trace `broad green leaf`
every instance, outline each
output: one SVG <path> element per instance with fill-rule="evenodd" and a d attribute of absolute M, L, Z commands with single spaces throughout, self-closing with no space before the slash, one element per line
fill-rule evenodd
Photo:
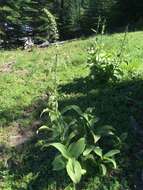
<path fill-rule="evenodd" d="M 92 135 L 93 137 L 95 145 L 100 139 L 102 137 L 99 135 L 94 135 L 96 134 L 92 131 L 91 132 Z"/>
<path fill-rule="evenodd" d="M 81 108 L 75 105 L 69 105 L 71 106 L 67 106 L 62 110 L 62 114 L 67 113 L 65 112 L 73 110 L 80 115 L 84 114 L 83 113 L 81 109 L 79 109 Z"/>
<path fill-rule="evenodd" d="M 68 149 L 69 152 L 72 157 L 77 158 L 82 154 L 84 150 L 86 145 L 85 142 L 85 138 L 81 138 L 76 142 L 71 144 Z"/>
<path fill-rule="evenodd" d="M 101 159 L 102 157 L 102 149 L 99 147 L 95 147 L 94 151 Z"/>
<path fill-rule="evenodd" d="M 89 114 L 93 114 L 92 113 L 94 109 L 92 107 L 88 107 L 85 112 L 85 113 Z"/>
<path fill-rule="evenodd" d="M 101 164 L 101 167 L 103 176 L 105 176 L 107 172 L 106 166 L 103 164 Z"/>
<path fill-rule="evenodd" d="M 41 118 L 43 114 L 47 112 L 49 112 L 49 108 L 45 108 L 47 109 L 44 109 L 40 115 Z"/>
<path fill-rule="evenodd" d="M 74 119 L 67 125 L 70 127 L 76 124 L 78 122 L 76 121 L 78 120 Z"/>
<path fill-rule="evenodd" d="M 86 148 L 83 153 L 83 156 L 87 156 L 94 150 L 94 146 L 90 146 Z"/>
<path fill-rule="evenodd" d="M 103 136 L 110 135 L 114 135 L 113 131 L 115 130 L 112 126 L 106 125 L 105 126 L 97 127 L 99 128 L 95 129 L 95 133 L 99 135 L 99 136 L 102 135 L 100 136 L 105 135 Z"/>
<path fill-rule="evenodd" d="M 116 161 L 114 159 L 110 158 L 104 158 L 105 161 L 106 159 L 109 164 L 109 162 L 112 163 L 114 168 L 116 169 L 117 167 Z"/>
<path fill-rule="evenodd" d="M 65 145 L 64 145 L 60 143 L 53 143 L 49 144 L 49 146 L 53 146 L 54 147 L 61 153 L 64 158 L 69 159 L 71 157 Z"/>
<path fill-rule="evenodd" d="M 80 182 L 82 174 L 82 169 L 80 164 L 76 159 L 72 158 L 73 159 L 69 159 L 66 167 L 67 171 L 68 174 L 72 181 L 76 184 Z"/>
<path fill-rule="evenodd" d="M 115 149 L 113 150 L 112 150 L 108 152 L 105 154 L 104 153 L 104 157 L 111 157 L 115 155 L 120 153 L 120 151 Z"/>
<path fill-rule="evenodd" d="M 71 185 L 71 184 L 67 186 L 64 190 L 73 190 L 72 186 Z"/>
<path fill-rule="evenodd" d="M 74 131 L 70 133 L 68 138 L 71 140 L 76 136 L 76 132 Z"/>
<path fill-rule="evenodd" d="M 49 127 L 44 125 L 45 126 L 41 126 L 37 131 L 37 134 L 42 131 L 48 130 L 49 131 L 53 131 L 53 129 Z"/>
<path fill-rule="evenodd" d="M 62 156 L 60 155 L 58 155 L 58 157 L 57 155 L 52 163 L 53 166 L 53 170 L 58 171 L 64 169 L 66 166 L 66 164 Z"/>
<path fill-rule="evenodd" d="M 92 118 L 89 122 L 91 127 L 94 127 L 95 125 L 99 120 L 99 118 Z"/>
<path fill-rule="evenodd" d="M 84 169 L 82 169 L 81 172 L 82 175 L 85 175 L 86 174 L 86 170 Z"/>
<path fill-rule="evenodd" d="M 89 124 L 89 114 L 85 113 L 84 112 L 82 116 Z"/>
<path fill-rule="evenodd" d="M 76 136 L 76 132 L 74 131 L 70 133 L 67 139 L 67 144 L 65 145 L 69 145 L 70 141 Z"/>

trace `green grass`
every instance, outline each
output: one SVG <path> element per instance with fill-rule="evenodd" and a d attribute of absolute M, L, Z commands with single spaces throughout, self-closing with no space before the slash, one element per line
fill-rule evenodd
<path fill-rule="evenodd" d="M 100 118 L 100 124 L 108 124 L 115 127 L 118 135 L 124 132 L 128 133 L 127 143 L 123 148 L 121 155 L 123 159 L 118 160 L 121 171 L 117 174 L 104 179 L 98 178 L 91 179 L 89 183 L 85 183 L 82 188 L 88 189 L 107 190 L 105 189 L 117 190 L 121 189 L 121 185 L 127 189 L 132 188 L 133 184 L 136 180 L 137 173 L 142 164 L 141 159 L 136 157 L 136 153 L 140 148 L 140 139 L 137 141 L 134 137 L 131 124 L 130 117 L 133 116 L 141 127 L 143 124 L 142 116 L 143 112 L 143 55 L 142 51 L 143 47 L 143 32 L 136 32 L 134 33 L 129 33 L 127 37 L 125 53 L 128 61 L 128 65 L 121 65 L 124 71 L 124 76 L 120 82 L 114 85 L 104 86 L 105 85 L 97 86 L 94 84 L 88 84 L 86 77 L 89 73 L 87 66 L 87 49 L 94 41 L 95 37 L 71 42 L 58 47 L 52 47 L 44 49 L 35 49 L 31 52 L 22 51 L 20 50 L 0 52 L 0 143 L 8 145 L 8 139 L 16 125 L 21 127 L 30 129 L 34 122 L 39 120 L 44 123 L 44 118 L 40 118 L 41 111 L 46 108 L 48 88 L 51 83 L 52 77 L 49 69 L 55 62 L 55 54 L 58 53 L 58 79 L 60 99 L 59 100 L 60 107 L 71 104 L 78 104 L 83 110 L 89 107 L 95 108 L 95 115 Z M 28 151 L 26 147 L 23 150 L 23 154 L 19 153 L 13 153 L 8 149 L 5 154 L 12 155 L 14 160 L 19 160 L 21 168 L 16 167 L 8 170 L 3 169 L 4 175 L 4 190 L 14 190 L 20 188 L 22 182 L 26 186 L 22 188 L 27 190 L 34 187 L 35 190 L 54 190 L 55 182 L 60 185 L 60 179 L 65 183 L 61 174 L 53 174 L 49 169 L 50 158 L 48 153 L 43 154 L 33 144 L 28 146 Z M 112 35 L 105 35 L 103 39 L 106 48 L 110 51 L 119 51 L 124 34 L 114 34 Z M 11 67 L 7 70 L 9 63 Z M 47 172 L 47 176 L 45 178 L 45 172 Z M 104 182 L 102 185 L 102 179 Z"/>

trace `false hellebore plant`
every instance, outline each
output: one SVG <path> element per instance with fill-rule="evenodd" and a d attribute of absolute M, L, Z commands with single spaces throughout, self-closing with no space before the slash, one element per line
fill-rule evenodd
<path fill-rule="evenodd" d="M 49 122 L 49 126 L 43 126 L 39 128 L 38 133 L 45 131 L 49 131 L 50 137 L 49 135 L 47 142 L 42 146 L 47 147 L 51 146 L 58 150 L 58 152 L 54 159 L 52 163 L 54 171 L 66 170 L 68 175 L 74 184 L 74 188 L 76 188 L 76 184 L 80 182 L 83 175 L 90 172 L 87 166 L 86 162 L 90 160 L 90 162 L 96 165 L 102 173 L 102 175 L 106 175 L 108 166 L 113 166 L 116 170 L 117 166 L 114 156 L 120 152 L 120 151 L 116 149 L 110 150 L 105 153 L 101 147 L 100 148 L 99 142 L 103 140 L 103 136 L 114 135 L 113 131 L 115 130 L 110 126 L 97 126 L 98 119 L 94 116 L 92 112 L 92 108 L 88 108 L 84 113 L 78 106 L 74 105 L 68 106 L 63 109 L 61 113 L 58 109 L 56 98 L 52 97 L 52 104 L 55 100 L 54 106 L 55 105 L 54 109 L 49 107 L 42 112 L 49 112 L 49 116 L 50 120 Z M 72 117 L 68 116 L 67 112 L 72 112 Z M 72 187 L 67 187 L 70 189 Z"/>

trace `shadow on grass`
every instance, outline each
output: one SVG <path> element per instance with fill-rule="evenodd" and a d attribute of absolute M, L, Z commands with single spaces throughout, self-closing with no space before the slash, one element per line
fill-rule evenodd
<path fill-rule="evenodd" d="M 82 78 L 74 80 L 72 84 L 70 83 L 59 87 L 59 89 L 60 93 L 67 94 L 69 98 L 66 99 L 59 103 L 62 108 L 66 105 L 73 104 L 80 105 L 83 110 L 87 108 L 87 107 L 91 107 L 95 108 L 95 115 L 96 115 L 100 118 L 102 122 L 107 123 L 109 123 L 119 129 L 123 130 L 127 130 L 128 127 L 130 127 L 130 116 L 134 116 L 141 126 L 143 125 L 143 120 L 142 116 L 143 110 L 143 80 L 135 80 L 125 81 L 120 83 L 112 84 L 105 85 L 97 84 L 87 78 Z"/>
<path fill-rule="evenodd" d="M 143 137 L 140 133 L 141 130 L 143 132 L 143 87 L 143 80 L 137 79 L 122 82 L 114 84 L 110 84 L 102 85 L 97 84 L 93 81 L 89 81 L 88 78 L 82 78 L 74 80 L 72 83 L 60 86 L 60 93 L 67 94 L 67 97 L 71 97 L 64 100 L 59 104 L 63 107 L 66 105 L 74 104 L 80 106 L 84 111 L 88 107 L 94 108 L 95 117 L 96 116 L 100 118 L 99 125 L 112 125 L 116 129 L 116 133 L 119 137 L 123 133 L 129 134 L 126 140 L 126 144 L 121 153 L 121 157 L 124 158 L 120 160 L 120 168 L 122 168 L 122 174 L 125 178 L 125 179 L 129 180 L 129 184 L 131 185 L 131 189 L 134 189 L 134 186 L 141 186 L 143 189 L 143 182 L 141 179 L 141 173 L 143 170 L 143 166 L 142 162 L 143 152 L 142 153 L 143 147 L 142 145 L 143 141 Z"/>
<path fill-rule="evenodd" d="M 41 97 L 38 97 L 33 100 L 30 106 L 24 107 L 20 106 L 9 108 L 11 109 L 6 109 L 0 110 L 0 127 L 7 127 L 13 123 L 13 122 L 16 123 L 20 124 L 21 126 L 23 125 L 27 127 L 27 123 L 28 121 L 30 125 L 31 124 L 35 121 L 39 120 L 40 119 L 40 115 L 43 110 L 47 104 L 48 100 L 48 96 L 46 94 Z"/>
<path fill-rule="evenodd" d="M 52 167 L 51 163 L 54 158 L 56 152 L 52 149 L 48 148 L 49 149 L 42 149 L 40 144 L 38 144 L 39 137 L 36 134 L 28 141 L 22 144 L 18 145 L 14 147 L 10 147 L 4 144 L 0 144 L 0 189 L 3 188 L 1 181 L 3 184 L 3 178 L 4 180 L 3 173 L 7 181 L 4 181 L 8 186 L 6 186 L 6 189 L 19 190 L 29 190 L 33 189 L 40 190 L 46 189 L 51 190 L 55 189 L 57 185 L 60 189 L 61 189 L 66 182 L 65 173 L 61 172 L 56 173 L 52 171 Z"/>
<path fill-rule="evenodd" d="M 134 128 L 135 124 L 131 122 L 131 117 L 135 118 L 136 124 L 143 127 L 143 117 L 142 119 L 143 111 L 143 80 L 132 80 L 114 84 L 99 85 L 93 82 L 88 80 L 88 78 L 80 78 L 66 85 L 59 87 L 59 93 L 69 95 L 58 103 L 61 108 L 67 105 L 75 104 L 80 106 L 82 110 L 84 110 L 89 107 L 94 108 L 94 115 L 100 118 L 100 124 L 107 124 L 111 125 L 116 128 L 116 132 L 118 136 L 125 132 L 129 134 L 126 140 L 126 144 L 121 153 L 121 159 L 119 160 L 119 164 L 122 171 L 121 174 L 121 184 L 123 178 L 128 181 L 132 189 L 134 189 L 134 184 L 138 185 L 141 178 L 140 177 L 142 165 L 142 138 L 135 135 Z M 32 188 L 38 190 L 42 190 L 50 186 L 53 190 L 56 182 L 57 189 L 61 189 L 66 184 L 67 180 L 63 173 L 58 173 L 52 172 L 51 163 L 54 157 L 55 153 L 53 150 L 42 150 L 36 145 L 37 139 L 36 139 L 23 147 L 22 152 L 20 151 L 19 155 L 23 155 L 21 162 L 16 166 L 9 169 L 11 174 L 15 175 L 15 180 L 22 180 L 22 176 L 32 173 L 34 177 L 28 183 L 28 189 Z M 45 100 L 40 103 L 38 102 L 36 109 L 41 111 L 44 105 Z M 11 160 L 18 160 L 16 158 Z"/>

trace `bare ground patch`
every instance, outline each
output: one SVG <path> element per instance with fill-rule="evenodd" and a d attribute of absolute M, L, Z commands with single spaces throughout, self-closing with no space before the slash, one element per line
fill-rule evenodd
<path fill-rule="evenodd" d="M 0 66 L 0 73 L 8 73 L 12 71 L 13 66 L 16 62 L 17 61 L 13 61 L 9 62 L 4 64 L 5 65 Z"/>
<path fill-rule="evenodd" d="M 3 132 L 0 132 L 0 144 L 4 144 L 9 147 L 16 147 L 25 143 L 31 139 L 36 133 L 37 128 L 41 125 L 41 122 L 40 121 L 36 121 L 32 124 L 33 125 L 26 128 L 21 127 L 20 124 L 17 123 L 13 126 L 8 127 L 7 129 L 3 129 Z"/>

